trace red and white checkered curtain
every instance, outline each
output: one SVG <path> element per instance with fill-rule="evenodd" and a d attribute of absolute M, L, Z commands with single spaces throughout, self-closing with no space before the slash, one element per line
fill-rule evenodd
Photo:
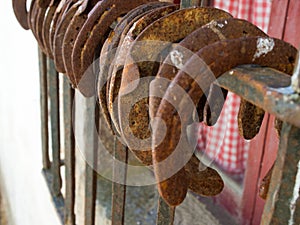
<path fill-rule="evenodd" d="M 245 141 L 239 134 L 238 129 L 237 116 L 240 102 L 240 98 L 236 95 L 232 93 L 228 93 L 221 115 L 216 125 L 212 127 L 208 127 L 203 124 L 200 124 L 199 128 L 198 149 L 205 152 L 205 154 L 224 170 L 229 173 L 242 176 L 244 173 L 248 156 L 249 142 Z M 266 32 L 268 27 L 271 8 L 271 0 L 214 0 L 214 7 L 222 9 L 232 14 L 234 17 L 248 20 Z"/>

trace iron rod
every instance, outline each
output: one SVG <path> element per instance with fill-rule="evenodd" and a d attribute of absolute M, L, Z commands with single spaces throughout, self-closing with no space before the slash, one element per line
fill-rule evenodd
<path fill-rule="evenodd" d="M 41 119 L 41 131 L 42 151 L 42 155 L 43 169 L 48 169 L 50 168 L 49 149 L 49 145 L 48 118 L 48 105 L 47 84 L 47 68 L 46 57 L 44 53 L 39 49 L 38 48 L 39 61 L 39 65 L 40 85 L 40 99 Z"/>
<path fill-rule="evenodd" d="M 94 116 L 93 120 L 96 124 L 95 129 L 93 129 L 93 151 L 86 163 L 85 192 L 85 200 L 84 215 L 85 213 L 84 224 L 87 225 L 94 225 L 95 223 L 96 196 L 97 186 L 97 171 L 96 173 L 97 168 L 98 154 L 97 155 L 98 149 L 98 137 L 97 132 L 99 129 L 99 108 L 97 104 L 96 104 Z"/>
<path fill-rule="evenodd" d="M 278 153 L 273 170 L 268 194 L 261 223 L 262 225 L 277 224 L 299 224 L 299 218 L 296 217 L 296 212 L 300 210 L 299 205 L 300 170 L 300 129 L 285 122 L 281 131 L 281 135 Z"/>
<path fill-rule="evenodd" d="M 159 196 L 158 206 L 157 221 L 157 225 L 172 225 L 174 222 L 175 207 L 170 206 L 160 197 Z"/>
<path fill-rule="evenodd" d="M 127 169 L 128 153 L 128 148 L 126 147 L 115 137 L 114 155 L 115 159 L 116 160 L 120 160 L 118 161 L 124 162 L 123 166 L 116 166 L 114 162 L 113 167 L 113 179 L 114 181 L 112 187 L 112 225 L 124 225 L 125 211 L 126 189 L 126 185 L 124 185 L 126 182 Z M 121 182 L 116 182 L 116 181 L 120 181 Z"/>
<path fill-rule="evenodd" d="M 75 215 L 74 211 L 75 197 L 75 146 L 74 129 L 72 121 L 72 109 L 74 101 L 74 95 L 75 93 L 73 88 L 71 88 L 70 83 L 65 75 L 63 81 L 63 110 L 64 132 L 64 137 L 65 159 L 65 179 L 66 183 L 65 190 L 65 225 L 75 225 Z"/>
<path fill-rule="evenodd" d="M 51 127 L 52 149 L 52 159 L 51 170 L 53 174 L 53 180 L 52 189 L 54 195 L 57 196 L 61 195 L 62 179 L 61 180 L 60 165 L 60 138 L 59 105 L 59 82 L 58 74 L 55 67 L 53 60 L 47 57 L 47 69 L 48 87 L 48 91 L 50 102 L 50 119 Z"/>

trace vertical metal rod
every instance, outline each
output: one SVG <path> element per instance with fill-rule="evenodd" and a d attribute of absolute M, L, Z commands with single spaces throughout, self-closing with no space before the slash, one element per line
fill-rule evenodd
<path fill-rule="evenodd" d="M 47 58 L 47 72 L 48 86 L 48 90 L 50 102 L 50 119 L 51 127 L 52 149 L 52 158 L 51 170 L 53 175 L 52 192 L 55 197 L 61 195 L 61 189 L 62 183 L 60 171 L 60 134 L 59 111 L 59 89 L 58 74 L 55 68 L 54 63 L 52 59 Z"/>
<path fill-rule="evenodd" d="M 95 223 L 95 203 L 96 199 L 97 183 L 97 174 L 96 169 L 97 171 L 98 153 L 98 137 L 97 132 L 99 129 L 99 107 L 96 103 L 95 112 L 94 116 L 95 114 L 94 120 L 96 124 L 96 130 L 94 130 L 93 135 L 94 135 L 93 142 L 93 152 L 90 159 L 88 161 L 93 164 L 91 165 L 90 166 L 87 162 L 86 165 L 86 171 L 85 192 L 85 208 L 84 206 L 85 213 L 84 224 L 87 225 L 94 225 Z"/>
<path fill-rule="evenodd" d="M 157 222 L 156 224 L 159 225 L 172 225 L 174 221 L 175 209 L 175 207 L 169 206 L 160 196 L 159 198 L 158 205 Z"/>
<path fill-rule="evenodd" d="M 48 105 L 47 84 L 47 68 L 46 57 L 44 53 L 39 49 L 38 48 L 39 60 L 39 64 L 40 84 L 40 96 L 41 116 L 41 127 L 42 155 L 43 169 L 50 169 L 49 150 L 49 143 L 48 134 L 49 136 L 48 127 Z"/>
<path fill-rule="evenodd" d="M 282 128 L 279 148 L 277 157 L 272 174 L 269 190 L 261 223 L 262 225 L 277 224 L 300 224 L 300 218 L 298 217 L 300 209 L 299 197 L 300 179 L 300 129 L 286 123 L 284 123 Z"/>
<path fill-rule="evenodd" d="M 65 190 L 66 191 L 65 198 L 65 225 L 75 225 L 75 215 L 74 211 L 75 197 L 75 148 L 74 129 L 72 121 L 72 111 L 74 100 L 74 96 L 75 92 L 73 88 L 71 88 L 70 83 L 65 75 L 63 78 L 63 110 L 64 132 L 65 164 L 65 183 L 66 181 Z"/>
<path fill-rule="evenodd" d="M 213 6 L 213 0 L 201 0 L 200 6 L 204 7 L 209 6 Z"/>
<path fill-rule="evenodd" d="M 157 225 L 171 225 L 174 223 L 175 207 L 170 206 L 160 197 L 159 196 L 158 206 L 157 221 Z M 199 3 L 204 4 L 203 1 L 197 0 L 181 0 L 180 3 L 180 7 L 181 9 L 190 7 L 194 6 L 198 6 L 201 4 Z"/>
<path fill-rule="evenodd" d="M 113 177 L 114 181 L 112 187 L 112 225 L 124 225 L 125 211 L 126 189 L 126 182 L 127 170 L 128 152 L 128 148 L 123 145 L 117 138 L 115 138 L 114 155 L 115 159 L 124 163 L 123 166 L 113 164 Z M 118 182 L 115 181 L 120 181 Z"/>
<path fill-rule="evenodd" d="M 201 1 L 199 0 L 181 0 L 180 7 L 181 9 L 190 7 L 195 6 L 199 6 Z"/>

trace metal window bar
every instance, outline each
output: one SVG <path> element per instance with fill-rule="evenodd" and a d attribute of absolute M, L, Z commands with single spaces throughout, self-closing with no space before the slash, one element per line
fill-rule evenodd
<path fill-rule="evenodd" d="M 289 78 L 284 74 L 270 69 L 261 73 L 260 67 L 252 70 L 241 68 L 230 74 L 225 74 L 218 79 L 218 85 L 241 96 L 245 99 L 261 107 L 284 121 L 280 142 L 279 150 L 270 186 L 269 194 L 264 211 L 261 224 L 300 224 L 300 202 L 298 196 L 300 177 L 300 127 L 300 119 L 296 116 L 289 116 L 291 112 L 295 115 L 300 115 L 299 101 L 291 108 L 286 101 L 286 96 L 269 84 L 280 83 Z M 70 86 L 66 78 L 64 79 L 62 91 L 58 83 L 58 76 L 52 60 L 46 58 L 44 54 L 39 51 L 41 103 L 41 122 L 43 171 L 45 176 L 57 210 L 63 224 L 75 224 L 74 204 L 75 200 L 75 143 L 72 124 L 72 109 L 74 101 L 74 91 Z M 84 225 L 95 225 L 95 204 L 97 184 L 97 177 L 94 169 L 97 165 L 97 144 L 94 144 L 93 157 L 93 168 L 86 162 L 85 202 Z M 112 214 L 112 225 L 124 224 L 126 192 L 126 186 L 114 183 L 113 187 Z M 172 225 L 174 221 L 175 207 L 170 207 L 159 197 L 157 219 L 157 225 Z M 63 107 L 65 159 L 63 164 L 60 154 L 60 136 L 59 111 Z M 126 163 L 128 156 L 128 149 L 115 139 L 114 157 Z M 64 199 L 61 193 L 62 181 L 60 169 L 64 165 L 66 169 L 66 194 Z M 200 3 L 200 1 L 185 0 L 181 2 L 181 7 L 191 6 Z M 126 167 L 119 171 L 114 170 L 114 176 L 121 176 L 126 180 Z M 49 135 L 51 135 L 52 145 L 52 161 L 49 156 Z M 249 90 L 249 77 L 254 78 L 253 87 L 261 87 Z M 95 108 L 95 121 L 99 126 L 99 109 Z M 63 106 L 59 105 L 59 91 L 63 92 Z M 94 143 L 96 143 L 97 136 L 94 130 Z M 282 108 L 290 109 L 282 114 Z M 268 90 L 268 98 L 260 98 L 265 96 Z M 201 1 L 202 5 L 204 4 L 210 1 Z M 48 120 L 51 126 L 49 130 Z"/>

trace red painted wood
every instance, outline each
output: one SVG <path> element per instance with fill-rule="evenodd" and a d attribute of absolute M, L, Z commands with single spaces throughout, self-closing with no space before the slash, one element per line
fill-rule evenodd
<path fill-rule="evenodd" d="M 281 39 L 283 38 L 283 35 L 285 27 L 287 11 L 288 11 L 289 0 L 273 0 L 272 3 L 272 7 L 271 11 L 270 20 L 268 31 L 268 34 L 273 37 L 275 37 Z"/>
<path fill-rule="evenodd" d="M 294 0 L 284 1 L 277 0 L 272 2 L 272 10 L 271 14 L 269 31 L 269 35 L 274 37 L 281 38 L 299 48 L 300 38 L 300 31 L 299 27 L 300 19 L 300 3 L 298 0 Z M 259 178 L 259 184 L 273 164 L 276 158 L 279 143 L 279 139 L 277 134 L 274 128 L 274 118 L 272 115 L 270 118 L 270 122 L 267 129 L 268 130 L 266 139 L 265 144 L 264 153 L 261 166 L 261 172 Z M 260 224 L 261 217 L 265 201 L 263 200 L 257 195 L 255 209 L 252 223 L 253 225 Z"/>
<path fill-rule="evenodd" d="M 274 116 L 270 116 L 270 118 L 267 130 L 267 136 L 266 134 L 264 153 L 261 166 L 261 170 L 258 183 L 258 187 L 264 177 L 272 166 L 276 158 L 278 149 L 279 141 L 278 135 L 277 134 L 274 128 Z M 256 195 L 256 200 L 255 209 L 254 211 L 252 223 L 253 225 L 260 224 L 261 217 L 262 215 L 265 202 L 266 201 L 262 199 L 258 196 L 258 192 Z"/>
<path fill-rule="evenodd" d="M 257 184 L 260 176 L 261 170 L 261 165 L 264 153 L 264 145 L 267 133 L 267 129 L 269 120 L 269 115 L 266 114 L 263 121 L 260 131 L 256 137 L 252 141 L 251 139 L 250 145 L 249 154 L 247 162 L 247 168 L 245 173 L 244 186 L 244 190 L 243 194 L 241 207 L 242 213 L 241 224 L 247 225 L 251 224 L 255 209 L 258 190 L 258 186 Z"/>
<path fill-rule="evenodd" d="M 284 35 L 284 40 L 290 43 L 296 47 L 297 48 L 299 48 L 300 46 L 300 4 L 299 0 L 290 0 L 287 17 Z"/>
<path fill-rule="evenodd" d="M 214 197 L 214 202 L 215 200 L 216 205 L 219 205 L 226 209 L 229 214 L 235 218 L 238 218 L 240 214 L 239 211 L 241 198 L 238 196 L 236 194 L 229 186 L 225 184 L 225 186 L 221 193 L 218 195 Z M 220 217 L 219 219 L 221 219 Z"/>

